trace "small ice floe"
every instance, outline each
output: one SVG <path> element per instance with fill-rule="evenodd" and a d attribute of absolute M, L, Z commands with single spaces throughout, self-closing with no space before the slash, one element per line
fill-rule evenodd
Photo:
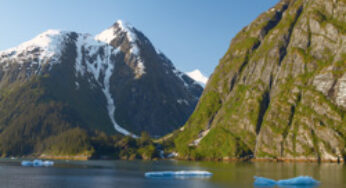
<path fill-rule="evenodd" d="M 178 153 L 174 152 L 170 153 L 167 155 L 167 158 L 173 158 L 178 156 Z"/>
<path fill-rule="evenodd" d="M 25 160 L 21 162 L 21 165 L 24 166 L 29 166 L 40 167 L 44 166 L 46 167 L 55 165 L 54 164 L 54 163 L 55 162 L 51 161 L 46 160 L 46 161 L 36 159 L 36 160 L 31 161 L 27 161 Z"/>
<path fill-rule="evenodd" d="M 201 171 L 195 170 L 197 171 L 163 171 L 147 172 L 145 173 L 145 177 L 150 178 L 208 178 L 212 176 L 213 174 L 207 171 Z"/>
<path fill-rule="evenodd" d="M 164 151 L 162 150 L 160 150 L 159 153 L 160 158 L 163 159 L 165 158 Z"/>
<path fill-rule="evenodd" d="M 279 180 L 277 181 L 275 180 L 262 177 L 258 177 L 254 176 L 255 180 L 254 185 L 257 186 L 263 187 L 264 186 L 276 186 L 274 185 L 283 186 L 293 186 L 298 188 L 299 187 L 310 188 L 314 187 L 320 183 L 320 182 L 316 180 L 311 177 L 307 176 L 301 176 L 289 179 Z"/>
<path fill-rule="evenodd" d="M 257 186 L 274 186 L 278 183 L 276 181 L 268 178 L 254 176 L 256 177 L 254 177 L 255 179 L 254 185 Z"/>

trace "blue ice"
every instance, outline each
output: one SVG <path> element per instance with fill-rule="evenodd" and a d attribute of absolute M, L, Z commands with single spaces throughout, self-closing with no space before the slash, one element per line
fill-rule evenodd
<path fill-rule="evenodd" d="M 280 180 L 276 181 L 275 180 L 262 177 L 258 177 L 254 176 L 255 180 L 254 185 L 262 187 L 265 186 L 269 187 L 277 185 L 277 186 L 282 187 L 286 187 L 303 188 L 301 187 L 307 188 L 311 188 L 316 186 L 319 185 L 320 182 L 316 180 L 311 177 L 307 176 L 301 176 L 289 179 Z"/>
<path fill-rule="evenodd" d="M 46 161 L 35 159 L 36 160 L 30 161 L 25 160 L 21 162 L 21 165 L 24 166 L 30 166 L 39 167 L 44 166 L 49 167 L 47 166 L 52 166 L 55 164 L 53 163 L 55 162 L 51 161 L 46 160 Z"/>
<path fill-rule="evenodd" d="M 145 173 L 145 177 L 150 178 L 204 178 L 211 177 L 213 174 L 211 172 L 205 171 L 201 171 L 195 170 L 197 171 L 161 171 L 147 172 Z"/>

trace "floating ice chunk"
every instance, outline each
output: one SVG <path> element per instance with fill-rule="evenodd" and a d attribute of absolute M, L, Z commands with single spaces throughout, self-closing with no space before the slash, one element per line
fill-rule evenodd
<path fill-rule="evenodd" d="M 37 159 L 33 161 L 33 166 L 43 166 L 42 163 L 43 165 L 43 161 L 41 160 L 37 160 Z"/>
<path fill-rule="evenodd" d="M 53 166 L 54 164 L 54 162 L 52 161 L 47 161 L 49 160 L 45 161 L 36 159 L 33 161 L 27 161 L 25 160 L 21 162 L 21 165 L 24 166 L 30 166 L 39 167 L 44 166 L 48 167 L 49 166 Z"/>
<path fill-rule="evenodd" d="M 163 159 L 165 158 L 164 151 L 162 150 L 160 150 L 159 153 L 160 158 Z"/>
<path fill-rule="evenodd" d="M 307 176 L 301 176 L 297 177 L 289 179 L 281 180 L 277 181 L 278 185 L 315 185 L 319 184 L 319 181 L 316 180 L 311 177 Z"/>
<path fill-rule="evenodd" d="M 276 185 L 277 182 L 274 180 L 267 178 L 254 176 L 256 177 L 254 177 L 255 179 L 254 185 L 257 186 L 272 186 Z"/>
<path fill-rule="evenodd" d="M 33 162 L 31 161 L 22 161 L 21 164 L 23 166 L 33 166 Z"/>
<path fill-rule="evenodd" d="M 147 172 L 145 173 L 145 177 L 150 178 L 179 178 L 196 177 L 209 177 L 213 175 L 213 174 L 207 171 L 201 171 L 195 170 L 197 171 L 163 171 Z"/>
<path fill-rule="evenodd" d="M 319 184 L 319 181 L 316 180 L 311 177 L 307 176 L 301 176 L 289 179 L 282 180 L 278 180 L 278 181 L 262 177 L 258 177 L 254 176 L 255 180 L 254 185 L 257 186 L 272 186 L 276 185 L 281 186 L 293 186 L 297 187 L 302 186 L 306 187 L 307 186 L 314 186 Z"/>
<path fill-rule="evenodd" d="M 53 166 L 54 164 L 54 162 L 52 161 L 43 161 L 42 165 L 43 163 L 43 166 Z"/>

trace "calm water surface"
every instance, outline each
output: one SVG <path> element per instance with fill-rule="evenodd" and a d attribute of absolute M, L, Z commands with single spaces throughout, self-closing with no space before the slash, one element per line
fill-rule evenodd
<path fill-rule="evenodd" d="M 115 187 L 135 188 L 145 187 L 175 187 L 203 188 L 212 187 L 253 187 L 253 176 L 262 176 L 274 179 L 280 179 L 289 178 L 301 175 L 309 175 L 322 182 L 319 188 L 346 188 L 346 166 L 341 164 L 335 164 L 325 163 L 321 164 L 313 163 L 283 163 L 261 162 L 249 163 L 251 162 L 231 162 L 227 163 L 221 162 L 195 162 L 173 161 L 56 161 L 55 167 L 24 167 L 20 166 L 20 160 L 0 159 L 0 187 L 24 187 L 47 188 L 64 187 L 64 188 Z M 163 171 L 165 170 L 207 170 L 215 174 L 211 178 L 205 179 L 148 179 L 144 177 L 144 173 L 148 171 Z"/>

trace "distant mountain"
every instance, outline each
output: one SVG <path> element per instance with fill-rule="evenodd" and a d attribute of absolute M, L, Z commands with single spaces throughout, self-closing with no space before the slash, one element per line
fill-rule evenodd
<path fill-rule="evenodd" d="M 201 70 L 196 69 L 196 70 L 189 72 L 186 73 L 188 76 L 194 80 L 199 83 L 204 87 L 207 83 L 208 79 L 209 78 L 205 76 L 199 71 Z"/>
<path fill-rule="evenodd" d="M 180 158 L 191 159 L 228 160 L 238 158 L 246 159 L 303 160 L 326 161 L 346 161 L 346 27 L 346 6 L 345 1 L 331 0 L 281 0 L 277 5 L 262 14 L 253 22 L 240 31 L 232 40 L 230 47 L 216 68 L 210 79 L 194 112 L 180 132 L 174 135 L 176 149 Z"/>
<path fill-rule="evenodd" d="M 16 47 L 0 52 L 0 150 L 3 155 L 19 155 L 43 152 L 44 148 L 49 147 L 41 144 L 53 137 L 65 138 L 72 135 L 70 129 L 89 132 L 100 131 L 109 134 L 121 134 L 136 137 L 144 130 L 152 136 L 160 136 L 168 133 L 184 124 L 196 105 L 203 88 L 182 72 L 176 69 L 170 60 L 162 53 L 157 51 L 146 37 L 137 29 L 118 20 L 115 24 L 95 37 L 91 35 L 65 31 L 49 30 L 39 35 L 33 39 Z"/>

